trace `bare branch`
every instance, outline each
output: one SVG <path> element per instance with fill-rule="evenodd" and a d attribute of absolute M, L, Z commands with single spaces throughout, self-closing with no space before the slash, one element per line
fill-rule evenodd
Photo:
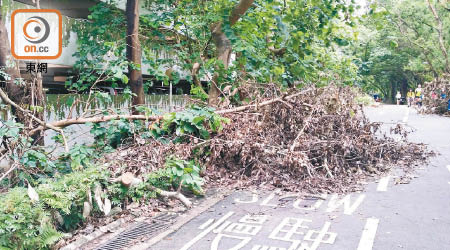
<path fill-rule="evenodd" d="M 0 91 L 0 96 L 3 101 L 8 104 L 9 104 L 19 110 L 24 114 L 28 116 L 33 120 L 40 124 L 43 128 L 47 127 L 61 134 L 63 138 L 64 147 L 66 152 L 69 152 L 69 150 L 65 136 L 63 130 L 60 128 L 51 124 L 47 124 L 43 121 L 39 119 L 32 114 L 31 115 L 30 111 L 24 109 L 20 106 L 11 100 L 7 95 L 1 88 Z M 29 134 L 33 136 L 33 133 Z"/>

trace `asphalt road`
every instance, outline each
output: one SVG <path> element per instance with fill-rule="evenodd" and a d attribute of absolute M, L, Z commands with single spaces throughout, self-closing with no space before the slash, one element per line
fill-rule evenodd
<path fill-rule="evenodd" d="M 386 122 L 385 129 L 401 122 L 414 131 L 410 136 L 410 140 L 429 144 L 430 148 L 440 153 L 426 165 L 420 166 L 408 184 L 396 184 L 398 177 L 393 173 L 367 185 L 364 192 L 348 194 L 344 196 L 330 195 L 322 198 L 298 199 L 294 197 L 283 199 L 276 193 L 264 193 L 236 192 L 221 201 L 148 249 L 155 250 L 229 250 L 301 250 L 372 250 L 393 250 L 397 249 L 418 250 L 450 250 L 450 119 L 431 115 L 420 115 L 413 109 L 409 109 L 405 106 L 382 106 L 377 108 L 367 108 L 366 113 L 372 121 Z"/>

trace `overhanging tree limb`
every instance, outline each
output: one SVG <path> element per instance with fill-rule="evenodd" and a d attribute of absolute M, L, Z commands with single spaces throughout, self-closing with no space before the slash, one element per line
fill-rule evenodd
<path fill-rule="evenodd" d="M 20 111 L 27 116 L 28 116 L 33 120 L 39 124 L 44 128 L 48 127 L 49 128 L 61 134 L 63 140 L 64 146 L 66 152 L 69 152 L 69 150 L 67 142 L 65 137 L 64 132 L 62 129 L 57 127 L 52 124 L 47 124 L 43 121 L 36 117 L 29 111 L 24 109 L 17 104 L 12 101 L 5 92 L 1 89 L 0 90 L 0 98 L 6 103 L 10 105 Z M 34 135 L 36 133 L 30 133 L 30 135 Z"/>
<path fill-rule="evenodd" d="M 439 16 L 435 8 L 431 2 L 430 0 L 427 0 L 428 5 L 433 15 L 437 25 L 438 37 L 439 46 L 441 51 L 444 56 L 445 62 L 445 69 L 447 73 L 450 73 L 450 69 L 449 62 L 448 54 L 447 50 L 445 46 L 443 35 L 443 25 L 442 21 Z"/>

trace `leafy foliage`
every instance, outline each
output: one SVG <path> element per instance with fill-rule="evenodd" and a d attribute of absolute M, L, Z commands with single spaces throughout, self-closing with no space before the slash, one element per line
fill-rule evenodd
<path fill-rule="evenodd" d="M 393 100 L 397 90 L 405 97 L 408 90 L 442 75 L 445 71 L 445 58 L 441 50 L 439 43 L 438 31 L 435 19 L 426 1 L 413 1 L 373 1 L 369 7 L 367 13 L 363 15 L 359 28 L 359 42 L 354 44 L 355 62 L 359 68 L 358 72 L 361 77 L 359 85 L 369 92 L 377 92 L 385 98 Z M 446 9 L 445 3 L 430 0 L 431 4 L 436 8 L 443 25 L 442 31 L 446 50 L 450 47 L 450 43 L 448 39 L 450 30 L 449 13 Z"/>
<path fill-rule="evenodd" d="M 126 42 L 125 43 L 126 33 L 126 24 L 124 15 L 120 10 L 111 6 L 116 1 L 108 1 L 106 2 L 100 2 L 89 9 L 91 12 L 87 20 L 77 20 L 73 26 L 73 30 L 77 35 L 77 51 L 73 56 L 78 58 L 73 67 L 75 71 L 79 73 L 78 77 L 66 82 L 67 87 L 80 91 L 86 91 L 94 84 L 100 81 L 107 81 L 111 83 L 114 88 L 119 82 L 128 83 L 128 76 L 122 72 L 125 72 L 128 66 L 125 54 Z"/>
<path fill-rule="evenodd" d="M 170 182 L 178 186 L 180 185 L 185 186 L 190 190 L 197 194 L 204 193 L 201 187 L 203 183 L 203 179 L 199 176 L 201 168 L 193 161 L 187 161 L 175 158 L 176 157 L 171 157 L 166 160 L 165 167 L 166 169 L 164 170 L 166 174 L 169 178 Z"/>
<path fill-rule="evenodd" d="M 165 135 L 169 135 L 174 134 L 182 138 L 183 135 L 192 135 L 202 139 L 210 139 L 210 133 L 215 133 L 220 132 L 223 128 L 223 123 L 229 123 L 229 119 L 220 116 L 215 113 L 213 108 L 202 108 L 194 105 L 189 109 L 179 112 L 166 113 L 163 118 L 159 123 L 154 123 L 152 127 L 152 133 L 155 138 L 161 138 Z"/>
<path fill-rule="evenodd" d="M 44 205 L 41 203 L 35 203 L 34 205 L 27 195 L 27 192 L 25 188 L 14 188 L 7 193 L 9 194 L 0 196 L 0 247 L 10 249 L 27 249 L 36 248 L 41 249 L 48 248 L 62 237 L 62 234 L 55 229 L 51 222 L 50 213 L 44 209 Z"/>

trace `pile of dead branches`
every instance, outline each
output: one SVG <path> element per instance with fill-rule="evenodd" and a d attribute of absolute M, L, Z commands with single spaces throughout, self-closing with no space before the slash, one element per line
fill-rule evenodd
<path fill-rule="evenodd" d="M 253 110 L 237 113 L 231 113 L 226 115 L 234 121 L 221 134 L 214 138 L 210 145 L 212 154 L 207 160 L 212 169 L 224 168 L 253 184 L 259 184 L 266 183 L 292 190 L 302 188 L 344 189 L 350 183 L 356 183 L 363 175 L 385 171 L 394 165 L 410 166 L 414 161 L 426 159 L 424 145 L 398 142 L 385 135 L 377 134 L 381 124 L 368 122 L 361 107 L 353 102 L 356 94 L 351 89 L 332 86 L 322 88 L 309 88 L 300 95 Z M 401 133 L 402 129 L 398 129 L 394 132 Z"/>
<path fill-rule="evenodd" d="M 443 74 L 442 77 L 434 79 L 434 80 L 425 84 L 424 93 L 425 98 L 423 99 L 423 103 L 426 108 L 422 111 L 425 113 L 429 113 L 443 115 L 450 115 L 450 113 L 448 110 L 448 101 L 450 97 L 450 74 Z"/>
<path fill-rule="evenodd" d="M 162 166 L 165 157 L 173 154 L 184 159 L 195 159 L 206 164 L 205 177 L 210 183 L 222 185 L 240 184 L 245 185 L 270 185 L 288 190 L 309 189 L 326 191 L 345 191 L 368 176 L 387 171 L 393 166 L 401 166 L 408 167 L 417 161 L 424 161 L 428 154 L 424 145 L 397 141 L 379 132 L 380 124 L 368 122 L 361 107 L 353 102 L 356 95 L 350 88 L 329 86 L 324 88 L 310 87 L 297 93 L 283 94 L 279 91 L 271 91 L 271 96 L 250 105 L 218 111 L 216 112 L 231 119 L 231 123 L 225 126 L 222 132 L 205 141 L 194 139 L 182 144 L 165 144 L 152 140 L 144 145 L 135 145 L 121 151 L 121 156 L 115 159 L 126 163 L 138 175 L 146 171 L 152 171 Z M 399 126 L 394 133 L 405 133 Z"/>

